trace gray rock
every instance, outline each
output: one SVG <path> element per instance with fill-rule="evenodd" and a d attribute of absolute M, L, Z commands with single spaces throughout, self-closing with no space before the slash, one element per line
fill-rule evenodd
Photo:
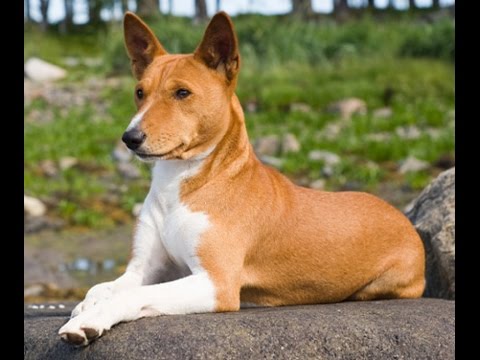
<path fill-rule="evenodd" d="M 24 305 L 24 359 L 54 359 L 58 360 L 93 359 L 274 359 L 340 359 L 347 360 L 370 359 L 439 359 L 446 360 L 455 358 L 455 301 L 422 298 L 413 300 L 393 300 L 366 302 L 348 302 L 333 304 L 267 308 L 257 307 L 245 308 L 238 312 L 228 313 L 162 316 L 118 324 L 86 348 L 77 348 L 61 341 L 57 333 L 59 328 L 67 321 L 74 304 L 67 302 L 62 310 L 57 304 Z"/>
<path fill-rule="evenodd" d="M 418 159 L 412 156 L 410 156 L 403 161 L 402 162 L 400 168 L 399 166 L 399 171 L 401 174 L 405 174 L 409 172 L 416 172 L 428 169 L 430 166 L 428 162 L 421 160 Z"/>
<path fill-rule="evenodd" d="M 281 146 L 282 150 L 282 153 L 286 154 L 287 153 L 296 153 L 300 151 L 301 147 L 301 146 L 298 140 L 294 134 L 288 133 L 283 137 Z"/>
<path fill-rule="evenodd" d="M 320 150 L 313 150 L 308 153 L 308 158 L 313 161 L 320 161 L 324 162 L 325 165 L 332 166 L 337 165 L 341 161 L 340 157 L 336 154 L 328 151 Z"/>
<path fill-rule="evenodd" d="M 429 185 L 423 191 L 413 203 L 410 210 L 406 212 L 407 217 L 413 222 L 425 245 L 427 256 L 427 266 L 426 270 L 427 284 L 424 296 L 451 299 L 455 299 L 455 167 L 443 172 Z"/>
<path fill-rule="evenodd" d="M 385 119 L 391 117 L 393 114 L 393 112 L 391 108 L 389 107 L 382 107 L 384 108 L 379 108 L 375 110 L 374 110 L 372 114 L 374 118 L 383 118 Z"/>
<path fill-rule="evenodd" d="M 112 153 L 112 157 L 114 161 L 119 162 L 127 162 L 131 161 L 133 157 L 132 153 L 126 146 L 122 141 L 118 141 Z"/>
<path fill-rule="evenodd" d="M 390 140 L 391 138 L 391 134 L 386 132 L 382 132 L 378 133 L 374 133 L 368 134 L 364 138 L 368 141 L 379 142 L 385 142 Z"/>
<path fill-rule="evenodd" d="M 317 179 L 309 184 L 309 187 L 313 189 L 319 190 L 323 190 L 325 189 L 326 181 L 323 179 Z"/>
<path fill-rule="evenodd" d="M 414 140 L 420 138 L 422 134 L 421 130 L 417 127 L 412 125 L 413 126 L 396 127 L 395 132 L 400 138 L 408 140 Z"/>
<path fill-rule="evenodd" d="M 45 204 L 40 200 L 36 198 L 25 195 L 24 196 L 24 213 L 28 216 L 34 217 L 38 217 L 42 216 L 46 214 L 47 208 Z"/>
<path fill-rule="evenodd" d="M 119 171 L 120 175 L 126 179 L 132 180 L 137 179 L 141 177 L 141 173 L 140 170 L 134 165 L 135 164 L 122 162 L 117 164 L 117 170 Z"/>
<path fill-rule="evenodd" d="M 338 114 L 343 119 L 350 119 L 353 115 L 358 114 L 366 114 L 367 108 L 366 102 L 360 99 L 356 98 L 347 98 L 336 102 L 332 104 L 327 107 L 327 111 L 333 113 Z"/>
<path fill-rule="evenodd" d="M 83 62 L 86 66 L 91 67 L 96 67 L 101 66 L 103 61 L 102 58 L 95 58 L 89 57 L 91 58 L 84 58 Z"/>
<path fill-rule="evenodd" d="M 27 77 L 33 81 L 38 82 L 43 82 L 54 81 L 59 80 L 65 78 L 67 74 L 66 70 L 38 58 L 31 58 L 27 60 L 24 66 L 24 72 Z"/>
<path fill-rule="evenodd" d="M 276 168 L 282 168 L 283 164 L 283 160 L 279 158 L 271 156 L 265 155 L 261 156 L 259 158 L 264 164 L 272 166 Z"/>
<path fill-rule="evenodd" d="M 259 155 L 275 156 L 278 155 L 281 149 L 281 143 L 277 135 L 269 135 L 264 137 L 261 137 L 255 140 L 254 145 L 255 152 Z"/>
<path fill-rule="evenodd" d="M 49 177 L 54 177 L 58 175 L 58 169 L 54 161 L 50 160 L 46 159 L 48 160 L 44 160 L 39 163 L 40 170 L 41 170 L 43 174 Z"/>
<path fill-rule="evenodd" d="M 78 57 L 74 57 L 70 56 L 68 57 L 64 57 L 63 60 L 63 64 L 66 66 L 71 67 L 75 67 L 80 65 L 80 61 Z"/>
<path fill-rule="evenodd" d="M 251 113 L 256 113 L 258 110 L 258 105 L 257 101 L 253 100 L 251 100 L 246 103 L 244 107 L 246 111 L 246 112 Z"/>
<path fill-rule="evenodd" d="M 316 134 L 316 139 L 319 140 L 325 139 L 328 140 L 333 140 L 339 136 L 342 131 L 345 127 L 345 121 L 336 121 L 330 123 L 326 125 L 324 129 Z"/>
<path fill-rule="evenodd" d="M 77 165 L 79 160 L 73 157 L 62 157 L 59 161 L 59 168 L 63 171 L 67 170 Z"/>
<path fill-rule="evenodd" d="M 312 111 L 312 110 L 311 106 L 305 103 L 291 103 L 290 106 L 290 110 L 291 112 L 295 112 L 308 113 Z"/>

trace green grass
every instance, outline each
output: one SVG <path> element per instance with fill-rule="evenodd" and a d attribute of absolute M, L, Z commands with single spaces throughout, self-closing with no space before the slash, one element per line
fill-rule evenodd
<path fill-rule="evenodd" d="M 323 163 L 307 160 L 310 150 L 327 150 L 340 155 L 341 161 L 327 180 L 327 189 L 337 190 L 349 182 L 357 182 L 360 188 L 374 193 L 381 182 L 395 181 L 398 187 L 423 188 L 437 172 L 426 171 L 404 175 L 397 174 L 395 168 L 406 156 L 413 156 L 431 163 L 446 155 L 454 156 L 454 74 L 452 58 L 454 24 L 445 20 L 429 25 L 406 19 L 376 23 L 369 18 L 340 25 L 330 22 L 320 23 L 303 23 L 284 18 L 253 16 L 241 16 L 235 20 L 241 46 L 242 68 L 237 93 L 243 105 L 253 101 L 257 104 L 258 112 L 246 114 L 246 123 L 251 140 L 264 135 L 294 133 L 302 144 L 301 152 L 285 155 L 282 171 L 294 179 L 304 177 L 313 180 L 322 177 Z M 43 199 L 52 199 L 51 214 L 67 220 L 70 224 L 99 228 L 113 226 L 129 217 L 113 213 L 117 208 L 129 215 L 134 204 L 143 200 L 148 190 L 149 167 L 138 163 L 143 173 L 143 180 L 125 181 L 117 173 L 111 157 L 112 150 L 135 111 L 132 95 L 134 81 L 131 77 L 120 31 L 117 25 L 108 34 L 64 37 L 27 32 L 25 36 L 25 58 L 34 55 L 61 65 L 65 56 L 86 57 L 103 57 L 102 66 L 92 69 L 82 66 L 71 68 L 69 78 L 62 83 L 78 82 L 84 85 L 90 76 L 123 76 L 121 87 L 104 87 L 98 94 L 99 102 L 107 106 L 108 117 L 102 120 L 94 103 L 84 107 L 60 108 L 38 99 L 25 106 L 25 192 Z M 201 36 L 204 25 L 191 25 L 186 19 L 167 18 L 154 25 L 154 29 L 168 50 L 174 52 L 192 52 Z M 344 124 L 338 136 L 330 140 L 321 134 L 326 127 L 339 121 L 337 116 L 324 111 L 330 103 L 346 97 L 357 97 L 366 101 L 369 112 L 365 115 L 357 115 Z M 57 162 L 64 156 L 73 156 L 79 159 L 80 165 L 50 178 L 43 175 L 39 169 L 40 161 L 47 159 Z M 389 118 L 374 118 L 371 111 L 384 105 L 384 91 L 389 88 L 394 90 L 391 106 L 394 114 Z M 401 139 L 395 129 L 413 125 L 421 131 L 421 136 L 411 140 Z M 30 120 L 34 111 L 52 111 L 54 120 L 49 122 L 35 122 Z M 289 111 L 291 103 L 304 103 L 311 107 L 310 113 Z M 369 140 L 369 134 L 387 133 L 391 138 L 387 141 Z M 426 27 L 433 44 L 431 50 L 422 36 Z M 112 205 L 103 199 L 112 195 L 116 199 Z M 427 132 L 435 128 L 438 134 L 434 139 Z M 127 190 L 111 190 L 127 185 Z"/>

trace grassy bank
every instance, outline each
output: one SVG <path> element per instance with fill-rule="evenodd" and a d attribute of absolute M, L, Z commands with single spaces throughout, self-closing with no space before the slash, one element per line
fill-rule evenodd
<path fill-rule="evenodd" d="M 340 25 L 331 21 L 303 23 L 286 18 L 248 15 L 234 19 L 241 45 L 242 67 L 237 93 L 246 110 L 246 121 L 251 140 L 265 135 L 293 133 L 301 143 L 301 151 L 282 156 L 284 161 L 281 170 L 295 180 L 310 181 L 322 178 L 323 163 L 309 160 L 308 153 L 313 150 L 326 150 L 339 155 L 341 160 L 326 180 L 326 189 L 338 190 L 355 184 L 356 189 L 377 192 L 382 184 L 389 183 L 393 188 L 418 190 L 427 184 L 442 168 L 435 166 L 443 158 L 454 158 L 454 24 L 448 18 L 431 23 L 405 18 L 376 22 L 368 17 Z M 123 45 L 121 28 L 117 23 L 106 32 L 62 37 L 30 31 L 25 32 L 25 59 L 35 55 L 62 66 L 67 66 L 68 58 L 78 58 L 78 64 L 70 65 L 68 78 L 57 85 L 61 89 L 75 87 L 74 92 L 91 92 L 86 104 L 56 103 L 41 97 L 25 103 L 25 192 L 48 201 L 51 215 L 63 218 L 71 225 L 101 228 L 131 221 L 131 209 L 135 203 L 144 200 L 149 184 L 148 166 L 138 163 L 144 177 L 127 181 L 118 174 L 110 154 L 134 112 L 133 86 Z M 205 24 L 192 25 L 188 19 L 166 18 L 152 25 L 161 41 L 170 52 L 192 52 L 201 37 Z M 326 111 L 330 103 L 347 97 L 361 98 L 367 103 L 368 112 L 343 122 L 335 137 L 325 135 L 332 126 L 340 123 L 338 115 Z M 65 156 L 75 157 L 80 162 L 76 166 L 51 176 L 42 171 L 42 161 L 49 160 L 56 164 Z M 399 164 L 410 155 L 432 164 L 427 170 L 404 174 L 398 173 Z M 387 106 L 393 111 L 389 118 L 374 116 L 374 110 Z M 413 126 L 419 134 L 410 138 L 401 135 Z M 98 59 L 93 66 L 82 62 L 87 58 Z M 91 78 L 97 78 L 97 85 L 91 88 Z M 114 77 L 120 79 L 115 82 L 106 81 Z"/>

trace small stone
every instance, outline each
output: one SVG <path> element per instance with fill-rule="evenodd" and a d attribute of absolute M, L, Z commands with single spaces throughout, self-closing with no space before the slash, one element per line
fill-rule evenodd
<path fill-rule="evenodd" d="M 62 79 L 67 76 L 67 72 L 63 69 L 38 58 L 31 58 L 27 60 L 24 66 L 24 74 L 30 79 L 36 82 L 43 82 L 54 81 Z"/>
<path fill-rule="evenodd" d="M 262 137 L 255 140 L 254 145 L 255 152 L 259 155 L 276 156 L 280 151 L 280 145 L 281 147 L 280 141 L 277 135 L 271 135 Z"/>
<path fill-rule="evenodd" d="M 117 170 L 119 171 L 120 175 L 126 179 L 131 179 L 129 180 L 137 179 L 141 177 L 141 173 L 140 171 L 134 164 L 130 163 L 126 163 L 122 162 L 117 165 Z"/>
<path fill-rule="evenodd" d="M 38 199 L 25 195 L 24 196 L 24 213 L 25 213 L 30 216 L 34 217 L 38 217 L 42 216 L 46 214 L 47 209 L 44 203 Z"/>
<path fill-rule="evenodd" d="M 49 304 L 48 309 L 55 309 L 55 306 L 54 305 L 50 305 Z"/>
<path fill-rule="evenodd" d="M 61 304 L 60 305 L 59 303 L 58 308 L 63 309 L 65 308 L 65 305 Z"/>
<path fill-rule="evenodd" d="M 312 111 L 312 110 L 311 106 L 305 103 L 291 103 L 290 106 L 290 111 L 293 112 L 308 113 Z"/>
<path fill-rule="evenodd" d="M 52 160 L 44 160 L 40 162 L 39 166 L 43 174 L 49 177 L 54 177 L 58 174 L 58 170 L 55 164 Z"/>
<path fill-rule="evenodd" d="M 391 134 L 386 132 L 383 132 L 379 133 L 366 134 L 365 138 L 367 141 L 380 142 L 385 142 L 390 140 L 391 138 Z"/>
<path fill-rule="evenodd" d="M 34 296 L 38 296 L 42 294 L 44 287 L 40 284 L 33 284 L 35 285 L 28 286 L 28 287 L 24 289 L 24 297 Z"/>
<path fill-rule="evenodd" d="M 332 122 L 325 126 L 325 128 L 321 131 L 316 134 L 316 137 L 318 140 L 323 139 L 329 140 L 333 140 L 339 136 L 344 126 L 343 122 L 336 121 L 338 122 Z"/>
<path fill-rule="evenodd" d="M 131 152 L 126 146 L 123 142 L 119 141 L 115 147 L 112 153 L 112 158 L 117 162 L 128 162 L 132 160 L 133 156 Z"/>
<path fill-rule="evenodd" d="M 140 214 L 141 210 L 143 206 L 143 203 L 136 203 L 133 207 L 132 212 L 133 216 L 138 217 Z"/>
<path fill-rule="evenodd" d="M 272 156 L 270 156 L 265 155 L 260 157 L 260 160 L 265 164 L 272 166 L 276 168 L 282 168 L 283 164 L 283 160 Z"/>
<path fill-rule="evenodd" d="M 80 65 L 80 60 L 76 57 L 67 57 L 63 58 L 63 64 L 66 66 L 71 67 L 75 67 L 79 65 Z"/>
<path fill-rule="evenodd" d="M 309 187 L 313 189 L 319 190 L 323 190 L 325 189 L 326 181 L 323 179 L 317 179 L 309 184 Z"/>
<path fill-rule="evenodd" d="M 329 165 L 331 166 L 336 165 L 341 161 L 340 157 L 336 154 L 328 151 L 320 150 L 313 150 L 308 153 L 308 158 L 313 161 L 321 161 L 325 163 L 325 165 Z"/>
<path fill-rule="evenodd" d="M 332 104 L 327 107 L 327 111 L 333 113 L 339 114 L 342 119 L 350 119 L 354 115 L 359 114 L 364 115 L 367 111 L 367 107 L 366 102 L 360 99 L 356 98 L 347 98 L 336 102 Z"/>
<path fill-rule="evenodd" d="M 101 65 L 102 65 L 102 58 L 95 58 L 89 57 L 91 58 L 84 58 L 83 62 L 86 66 L 91 67 L 97 67 Z"/>
<path fill-rule="evenodd" d="M 418 159 L 412 156 L 410 156 L 402 162 L 401 167 L 400 165 L 399 171 L 401 174 L 405 174 L 409 172 L 417 172 L 428 169 L 429 167 L 429 163 L 425 161 L 421 160 Z"/>
<path fill-rule="evenodd" d="M 45 307 L 42 303 L 40 306 L 39 304 L 39 309 L 44 309 Z"/>
<path fill-rule="evenodd" d="M 253 100 L 249 100 L 245 105 L 246 112 L 250 113 L 254 113 L 258 111 L 258 105 L 257 101 Z"/>
<path fill-rule="evenodd" d="M 59 165 L 60 169 L 64 171 L 69 169 L 73 167 L 78 164 L 78 159 L 77 159 L 73 157 L 62 157 L 59 161 Z"/>
<path fill-rule="evenodd" d="M 422 133 L 418 127 L 414 126 L 407 126 L 403 127 L 396 127 L 395 132 L 400 138 L 409 140 L 413 140 L 417 139 L 421 137 Z"/>
<path fill-rule="evenodd" d="M 286 154 L 287 153 L 297 153 L 301 150 L 301 146 L 295 135 L 290 133 L 288 133 L 283 137 L 282 142 L 282 153 Z"/>
<path fill-rule="evenodd" d="M 392 116 L 393 114 L 393 112 L 391 108 L 389 107 L 384 107 L 382 108 L 381 108 L 374 110 L 372 114 L 374 118 L 388 118 Z"/>
<path fill-rule="evenodd" d="M 323 177 L 329 178 L 333 176 L 334 172 L 334 170 L 332 166 L 330 165 L 326 165 L 322 168 L 321 172 Z"/>

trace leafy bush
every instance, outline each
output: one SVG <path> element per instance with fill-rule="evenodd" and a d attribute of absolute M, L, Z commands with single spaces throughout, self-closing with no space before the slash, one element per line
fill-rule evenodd
<path fill-rule="evenodd" d="M 399 55 L 405 56 L 439 58 L 450 61 L 454 61 L 455 57 L 455 24 L 453 20 L 445 19 L 432 24 L 424 24 L 418 29 L 409 32 L 406 38 L 403 42 L 399 50 Z"/>

